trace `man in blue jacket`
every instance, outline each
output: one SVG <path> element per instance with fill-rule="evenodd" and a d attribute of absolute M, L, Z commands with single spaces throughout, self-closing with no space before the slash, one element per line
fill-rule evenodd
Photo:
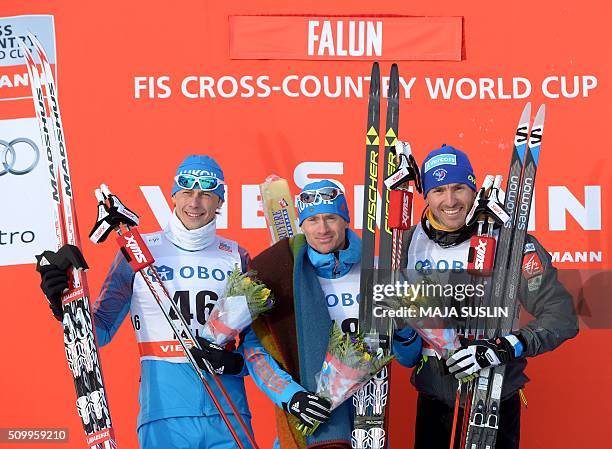
<path fill-rule="evenodd" d="M 357 328 L 359 312 L 359 290 L 361 251 L 361 239 L 349 228 L 350 218 L 344 193 L 334 182 L 323 180 L 306 185 L 298 198 L 299 221 L 303 233 L 289 239 L 283 239 L 253 259 L 251 267 L 275 295 L 276 302 L 274 310 L 254 322 L 252 327 L 268 352 L 293 379 L 310 391 L 316 391 L 316 375 L 321 369 L 328 343 L 330 329 L 334 320 L 344 332 L 354 332 Z M 353 423 L 353 411 L 350 399 L 334 410 L 326 423 L 318 427 L 313 436 L 306 438 L 296 431 L 289 415 L 291 408 L 277 409 L 277 429 L 281 449 L 295 449 L 303 447 L 330 448 L 350 448 Z M 420 357 L 421 340 L 412 329 L 406 328 L 395 333 L 393 341 L 393 352 L 401 363 L 407 366 L 414 366 Z"/>
<path fill-rule="evenodd" d="M 136 335 L 141 359 L 140 411 L 138 418 L 138 437 L 141 448 L 235 448 L 236 444 L 214 404 L 179 346 L 172 330 L 155 301 L 142 277 L 135 274 L 120 252 L 113 262 L 93 309 L 95 327 L 99 346 L 109 343 L 129 312 Z M 224 200 L 224 175 L 218 164 L 209 156 L 189 156 L 178 166 L 171 191 L 174 210 L 166 229 L 142 236 L 156 261 L 156 267 L 170 294 L 177 303 L 193 334 L 197 336 L 205 324 L 207 315 L 225 289 L 228 274 L 238 265 L 245 272 L 249 259 L 247 252 L 234 241 L 220 237 L 216 232 L 216 215 Z M 314 397 L 311 404 L 310 395 L 286 373 L 282 371 L 262 347 L 254 333 L 248 328 L 242 335 L 243 343 L 237 351 L 225 350 L 200 339 L 203 350 L 191 349 L 202 370 L 207 359 L 217 372 L 222 372 L 221 380 L 249 428 L 251 415 L 247 401 L 243 378 L 250 369 L 256 382 L 276 403 L 292 405 L 295 415 L 306 424 L 315 418 L 325 421 L 330 411 Z M 57 319 L 62 321 L 63 315 L 60 295 L 68 285 L 67 272 L 52 264 L 38 266 L 42 276 L 42 288 Z M 247 448 L 248 443 L 230 409 L 225 403 L 224 409 Z M 249 354 L 245 367 L 244 350 Z M 215 385 L 211 385 L 219 398 Z"/>

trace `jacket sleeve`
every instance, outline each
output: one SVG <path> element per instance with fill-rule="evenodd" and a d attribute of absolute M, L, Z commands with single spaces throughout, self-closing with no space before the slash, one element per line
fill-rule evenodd
<path fill-rule="evenodd" d="M 96 334 L 99 346 L 103 346 L 110 342 L 123 321 L 129 310 L 131 302 L 133 283 L 135 274 L 121 253 L 119 251 L 113 262 L 105 280 L 100 293 L 93 307 L 94 321 L 96 330 Z"/>
<path fill-rule="evenodd" d="M 571 295 L 558 279 L 557 270 L 553 267 L 550 255 L 534 237 L 528 235 L 523 264 L 523 270 L 520 287 L 521 302 L 524 307 L 535 318 L 517 331 L 528 346 L 523 348 L 525 356 L 534 356 L 554 349 L 566 340 L 574 337 L 578 332 L 578 321 Z M 538 258 L 541 263 L 541 267 L 538 271 Z M 535 272 L 525 274 L 526 270 Z M 534 261 L 533 254 L 538 255 Z M 531 262 L 532 266 L 525 266 Z"/>
<path fill-rule="evenodd" d="M 249 328 L 242 342 L 241 347 L 244 352 L 245 364 L 251 377 L 259 389 L 265 393 L 272 401 L 276 405 L 283 408 L 283 403 L 288 404 L 295 393 L 299 391 L 306 391 L 303 387 L 293 380 L 291 376 L 280 367 L 273 357 L 269 355 L 252 329 Z"/>
<path fill-rule="evenodd" d="M 402 366 L 409 367 L 414 367 L 421 358 L 422 344 L 422 339 L 411 327 L 406 327 L 402 329 L 394 332 L 392 344 L 392 352 L 398 361 Z"/>

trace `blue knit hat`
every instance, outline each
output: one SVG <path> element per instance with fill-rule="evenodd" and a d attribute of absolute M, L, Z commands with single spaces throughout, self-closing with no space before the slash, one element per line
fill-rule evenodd
<path fill-rule="evenodd" d="M 224 180 L 224 175 L 221 168 L 213 158 L 205 155 L 190 155 L 180 164 L 176 171 L 175 177 L 181 174 L 191 174 L 197 176 L 212 176 L 222 181 Z M 223 201 L 225 189 L 223 184 L 219 184 L 212 192 L 216 194 Z M 173 195 L 182 189 L 174 180 L 171 193 Z"/>
<path fill-rule="evenodd" d="M 319 214 L 336 214 L 343 218 L 346 222 L 350 223 L 350 219 L 347 202 L 344 193 L 331 200 L 323 200 L 320 195 L 317 195 L 314 202 L 305 204 L 301 202 L 298 195 L 297 203 L 299 218 L 299 223 L 301 227 L 303 221 L 309 217 Z M 326 187 L 331 187 L 336 188 L 342 191 L 338 185 L 328 180 L 322 180 L 307 184 L 302 191 L 315 190 Z"/>
<path fill-rule="evenodd" d="M 424 160 L 421 169 L 421 174 L 423 186 L 423 194 L 425 198 L 430 189 L 441 186 L 454 183 L 461 183 L 466 185 L 476 192 L 476 179 L 470 162 L 467 155 L 463 152 L 450 146 L 443 144 L 441 148 L 431 151 Z"/>

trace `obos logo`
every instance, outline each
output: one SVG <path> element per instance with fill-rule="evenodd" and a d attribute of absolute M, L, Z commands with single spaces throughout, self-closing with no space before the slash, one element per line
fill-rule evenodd
<path fill-rule="evenodd" d="M 420 260 L 416 262 L 415 266 L 415 270 L 420 273 L 431 273 L 432 269 L 432 263 L 431 261 L 426 259 L 427 260 Z"/>
<path fill-rule="evenodd" d="M 436 181 L 440 182 L 440 181 L 444 180 L 447 174 L 447 172 L 445 169 L 440 168 L 436 170 L 432 173 L 432 174 Z"/>
<path fill-rule="evenodd" d="M 173 280 L 174 276 L 174 271 L 171 267 L 165 265 L 154 267 L 156 268 L 160 278 L 163 281 L 169 281 Z M 150 277 L 151 277 L 154 282 L 156 280 L 153 278 L 151 270 L 149 268 L 148 273 Z"/>

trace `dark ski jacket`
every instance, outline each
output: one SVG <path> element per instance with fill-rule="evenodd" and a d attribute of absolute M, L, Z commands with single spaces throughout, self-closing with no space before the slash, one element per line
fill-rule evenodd
<path fill-rule="evenodd" d="M 524 264 L 527 256 L 535 253 L 542 265 L 539 279 L 535 277 L 528 281 L 523 271 L 520 282 L 518 297 L 522 306 L 534 319 L 514 332 L 519 332 L 526 344 L 522 357 L 512 361 L 506 365 L 502 394 L 502 401 L 515 393 L 529 381 L 524 372 L 527 362 L 526 357 L 532 357 L 553 350 L 566 340 L 574 337 L 578 332 L 578 322 L 572 298 L 570 294 L 557 277 L 557 270 L 553 267 L 550 255 L 534 237 L 528 234 L 525 241 Z M 411 382 L 419 392 L 444 402 L 453 408 L 457 387 L 457 380 L 445 371 L 444 360 L 440 360 L 435 357 L 424 357 L 419 367 L 413 371 Z M 408 249 L 418 223 L 403 235 L 401 267 L 406 267 L 408 262 Z"/>

